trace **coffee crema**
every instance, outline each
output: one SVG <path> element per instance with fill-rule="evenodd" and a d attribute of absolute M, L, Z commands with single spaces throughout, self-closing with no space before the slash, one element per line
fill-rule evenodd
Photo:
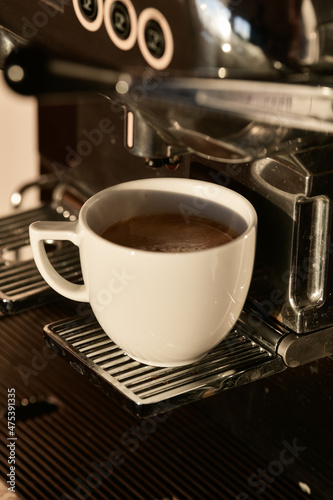
<path fill-rule="evenodd" d="M 136 216 L 126 220 L 122 220 L 112 224 L 103 231 L 100 235 L 107 240 L 116 244 L 130 248 L 156 252 L 192 252 L 211 248 L 222 245 L 229 242 L 238 236 L 236 232 L 222 224 L 214 221 L 210 219 L 192 215 L 185 218 L 180 214 L 169 213 L 171 214 L 159 214 Z"/>

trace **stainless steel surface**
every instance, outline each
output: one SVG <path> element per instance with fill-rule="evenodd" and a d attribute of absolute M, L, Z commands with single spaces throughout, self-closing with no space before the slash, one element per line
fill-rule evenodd
<path fill-rule="evenodd" d="M 224 390 L 243 385 L 284 370 L 285 366 L 281 358 L 273 352 L 273 345 L 270 350 L 259 343 L 249 340 L 241 323 L 215 348 L 199 362 L 184 367 L 160 368 L 145 365 L 132 359 L 109 338 L 101 328 L 91 312 L 91 315 L 81 316 L 49 324 L 44 328 L 46 344 L 67 359 L 73 368 L 92 381 L 94 385 L 116 399 L 122 406 L 139 416 L 155 415 L 166 410 L 217 394 Z"/>
<path fill-rule="evenodd" d="M 38 208 L 25 211 L 0 219 L 0 313 L 12 314 L 56 300 L 58 296 L 45 282 L 39 273 L 34 262 L 30 248 L 29 235 L 29 224 L 37 220 L 52 220 L 76 217 L 63 209 L 52 205 L 45 205 Z M 77 248 L 66 244 L 60 246 L 55 242 L 48 242 L 48 255 L 55 268 L 67 279 L 77 281 L 81 279 L 81 271 Z"/>
<path fill-rule="evenodd" d="M 331 10 L 323 6 L 322 0 L 301 2 L 292 6 L 285 0 L 270 10 L 257 0 L 248 2 L 218 1 L 203 3 L 196 0 L 175 3 L 176 13 L 159 1 L 156 5 L 171 30 L 162 42 L 173 47 L 169 65 L 159 72 L 158 56 L 145 60 L 144 52 L 137 58 L 137 52 L 142 51 L 138 35 L 138 47 L 123 51 L 121 59 L 117 47 L 110 39 L 104 40 L 105 32 L 97 31 L 92 34 L 96 43 L 103 43 L 104 50 L 93 55 L 83 29 L 78 29 L 78 20 L 71 7 L 66 6 L 63 13 L 54 16 L 52 28 L 43 30 L 36 27 L 33 40 L 48 50 L 42 53 L 24 49 L 12 54 L 6 65 L 5 74 L 10 85 L 19 92 L 36 94 L 95 90 L 107 96 L 114 105 L 123 106 L 134 115 L 131 130 L 127 128 L 128 146 L 132 153 L 144 157 L 165 158 L 182 153 L 195 153 L 210 160 L 235 163 L 246 162 L 276 154 L 286 154 L 307 147 L 319 138 L 323 141 L 332 142 L 333 124 L 331 113 L 333 79 L 329 76 L 332 63 L 329 55 L 333 26 Z M 78 55 L 75 43 L 64 49 L 58 39 L 59 34 L 67 25 L 76 27 L 76 42 L 84 47 Z M 139 0 L 136 4 L 135 16 L 139 19 L 143 6 Z M 184 41 L 185 34 L 192 41 L 191 50 Z M 5 17 L 9 24 L 14 23 L 9 11 Z M 52 55 L 52 50 L 63 55 Z"/>
<path fill-rule="evenodd" d="M 313 333 L 309 333 L 304 335 L 297 335 L 292 333 L 282 339 L 278 347 L 277 352 L 282 358 L 287 367 L 295 368 L 299 366 L 324 357 L 333 355 L 333 327 Z"/>
<path fill-rule="evenodd" d="M 16 46 L 24 44 L 24 40 L 23 38 L 8 30 L 0 24 L 0 69 L 3 69 L 6 59 Z"/>

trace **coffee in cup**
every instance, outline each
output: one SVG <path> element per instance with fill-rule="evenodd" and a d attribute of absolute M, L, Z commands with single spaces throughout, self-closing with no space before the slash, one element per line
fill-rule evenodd
<path fill-rule="evenodd" d="M 118 221 L 107 227 L 100 235 L 109 241 L 123 246 L 147 251 L 170 252 L 189 252 L 207 249 L 227 243 L 238 236 L 236 232 L 222 224 L 213 220 L 193 215 L 188 216 L 185 220 L 182 214 L 172 213 L 165 214 L 156 214 L 137 216 L 124 220 Z"/>

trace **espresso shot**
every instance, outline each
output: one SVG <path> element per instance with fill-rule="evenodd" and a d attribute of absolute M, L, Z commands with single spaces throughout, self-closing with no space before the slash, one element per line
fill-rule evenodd
<path fill-rule="evenodd" d="M 159 252 L 172 252 L 176 253 L 197 251 L 211 248 L 222 245 L 231 241 L 239 235 L 230 228 L 213 220 L 193 215 L 184 217 L 180 214 L 172 213 L 167 214 L 157 214 L 137 216 L 124 220 L 119 221 L 111 225 L 101 233 L 102 237 L 121 246 L 148 251 Z"/>

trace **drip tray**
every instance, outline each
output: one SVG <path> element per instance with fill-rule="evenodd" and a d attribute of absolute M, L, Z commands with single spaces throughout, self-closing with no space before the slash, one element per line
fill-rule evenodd
<path fill-rule="evenodd" d="M 274 348 L 265 347 L 247 337 L 246 325 L 239 321 L 233 331 L 203 359 L 193 364 L 183 367 L 163 368 L 148 366 L 133 360 L 108 337 L 99 325 L 94 316 L 90 315 L 57 321 L 44 327 L 45 343 L 68 361 L 73 368 L 86 377 L 99 389 L 103 391 L 110 397 L 117 400 L 121 406 L 137 416 L 144 417 L 152 416 L 172 409 L 216 394 L 222 391 L 254 381 L 286 369 L 281 357 L 274 353 Z"/>
<path fill-rule="evenodd" d="M 32 255 L 29 238 L 29 225 L 33 222 L 39 220 L 74 220 L 76 216 L 63 208 L 52 204 L 48 204 L 34 209 L 20 212 L 0 219 L 0 314 L 13 314 L 54 301 L 59 295 L 49 287 L 41 276 L 35 265 Z M 67 279 L 74 282 L 80 282 L 82 278 L 78 252 L 78 248 L 67 242 L 58 243 L 50 242 L 46 247 L 50 261 L 58 272 Z"/>

